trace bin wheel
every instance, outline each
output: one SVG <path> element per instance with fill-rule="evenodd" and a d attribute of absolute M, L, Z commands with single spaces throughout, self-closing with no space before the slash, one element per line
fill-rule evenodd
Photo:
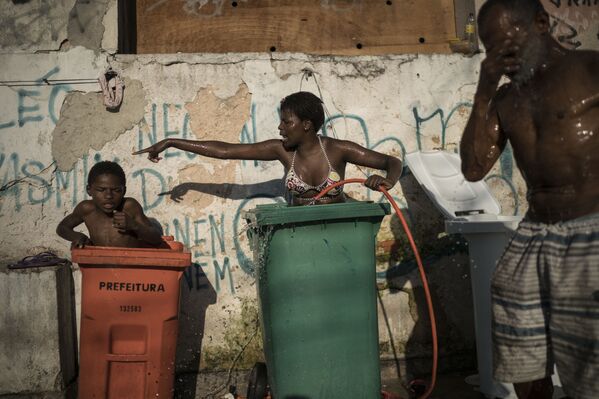
<path fill-rule="evenodd" d="M 247 395 L 247 399 L 264 399 L 267 394 L 267 368 L 265 363 L 259 362 L 254 364 L 254 366 L 250 374 L 248 384 Z"/>

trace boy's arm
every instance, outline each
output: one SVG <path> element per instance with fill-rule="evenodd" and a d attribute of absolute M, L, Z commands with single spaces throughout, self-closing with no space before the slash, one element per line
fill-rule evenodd
<path fill-rule="evenodd" d="M 162 238 L 159 230 L 154 226 L 150 222 L 143 212 L 143 209 L 139 203 L 133 198 L 127 198 L 122 212 L 114 212 L 113 219 L 114 227 L 123 232 L 129 231 L 135 234 L 137 238 L 151 245 L 157 246 L 162 243 Z"/>
<path fill-rule="evenodd" d="M 56 232 L 62 238 L 71 242 L 75 247 L 80 248 L 84 247 L 86 245 L 92 245 L 91 240 L 83 233 L 74 231 L 74 228 L 84 222 L 83 216 L 85 212 L 85 204 L 83 203 L 78 204 L 72 213 L 68 215 L 61 221 L 57 227 Z"/>

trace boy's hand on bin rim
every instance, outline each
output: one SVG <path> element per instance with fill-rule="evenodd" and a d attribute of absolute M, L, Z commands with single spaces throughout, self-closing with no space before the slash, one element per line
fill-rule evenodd
<path fill-rule="evenodd" d="M 365 186 L 371 189 L 378 191 L 380 191 L 380 186 L 382 186 L 387 190 L 391 189 L 394 185 L 394 183 L 387 179 L 379 175 L 374 174 L 374 175 L 369 176 L 365 182 L 364 183 Z"/>
<path fill-rule="evenodd" d="M 168 148 L 168 144 L 167 140 L 161 140 L 153 145 L 144 149 L 137 151 L 132 153 L 132 155 L 139 155 L 144 153 L 148 153 L 148 159 L 153 162 L 156 163 L 160 161 L 163 157 L 159 157 L 159 154 Z"/>
<path fill-rule="evenodd" d="M 137 222 L 126 213 L 118 211 L 113 211 L 113 225 L 118 231 L 122 233 L 132 230 L 136 230 L 138 226 Z"/>
<path fill-rule="evenodd" d="M 87 245 L 93 245 L 93 244 L 89 237 L 82 233 L 77 233 L 77 237 L 72 241 L 72 247 L 78 248 L 82 248 L 86 246 Z"/>

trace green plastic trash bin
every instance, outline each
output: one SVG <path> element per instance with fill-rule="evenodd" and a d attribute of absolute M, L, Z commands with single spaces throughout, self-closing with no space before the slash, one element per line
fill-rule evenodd
<path fill-rule="evenodd" d="M 355 201 L 339 204 L 297 207 L 275 204 L 259 206 L 245 214 L 256 267 L 256 276 L 269 385 L 273 399 L 364 398 L 380 398 L 380 379 L 375 264 L 375 242 L 382 218 L 389 213 L 389 205 Z"/>

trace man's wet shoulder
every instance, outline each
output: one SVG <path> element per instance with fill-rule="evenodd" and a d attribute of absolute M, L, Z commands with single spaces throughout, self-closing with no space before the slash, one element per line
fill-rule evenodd
<path fill-rule="evenodd" d="M 580 51 L 583 62 L 587 68 L 588 73 L 593 77 L 599 82 L 599 51 L 587 50 L 583 50 L 585 51 Z"/>
<path fill-rule="evenodd" d="M 595 61 L 599 60 L 599 51 L 595 50 L 586 49 L 582 50 L 576 50 L 571 52 L 570 54 L 577 58 L 590 61 Z"/>
<path fill-rule="evenodd" d="M 566 57 L 562 57 L 556 69 L 563 71 L 567 71 L 571 74 L 581 74 L 587 73 L 594 76 L 599 80 L 599 51 L 589 50 L 578 50 L 574 51 L 570 51 Z"/>

